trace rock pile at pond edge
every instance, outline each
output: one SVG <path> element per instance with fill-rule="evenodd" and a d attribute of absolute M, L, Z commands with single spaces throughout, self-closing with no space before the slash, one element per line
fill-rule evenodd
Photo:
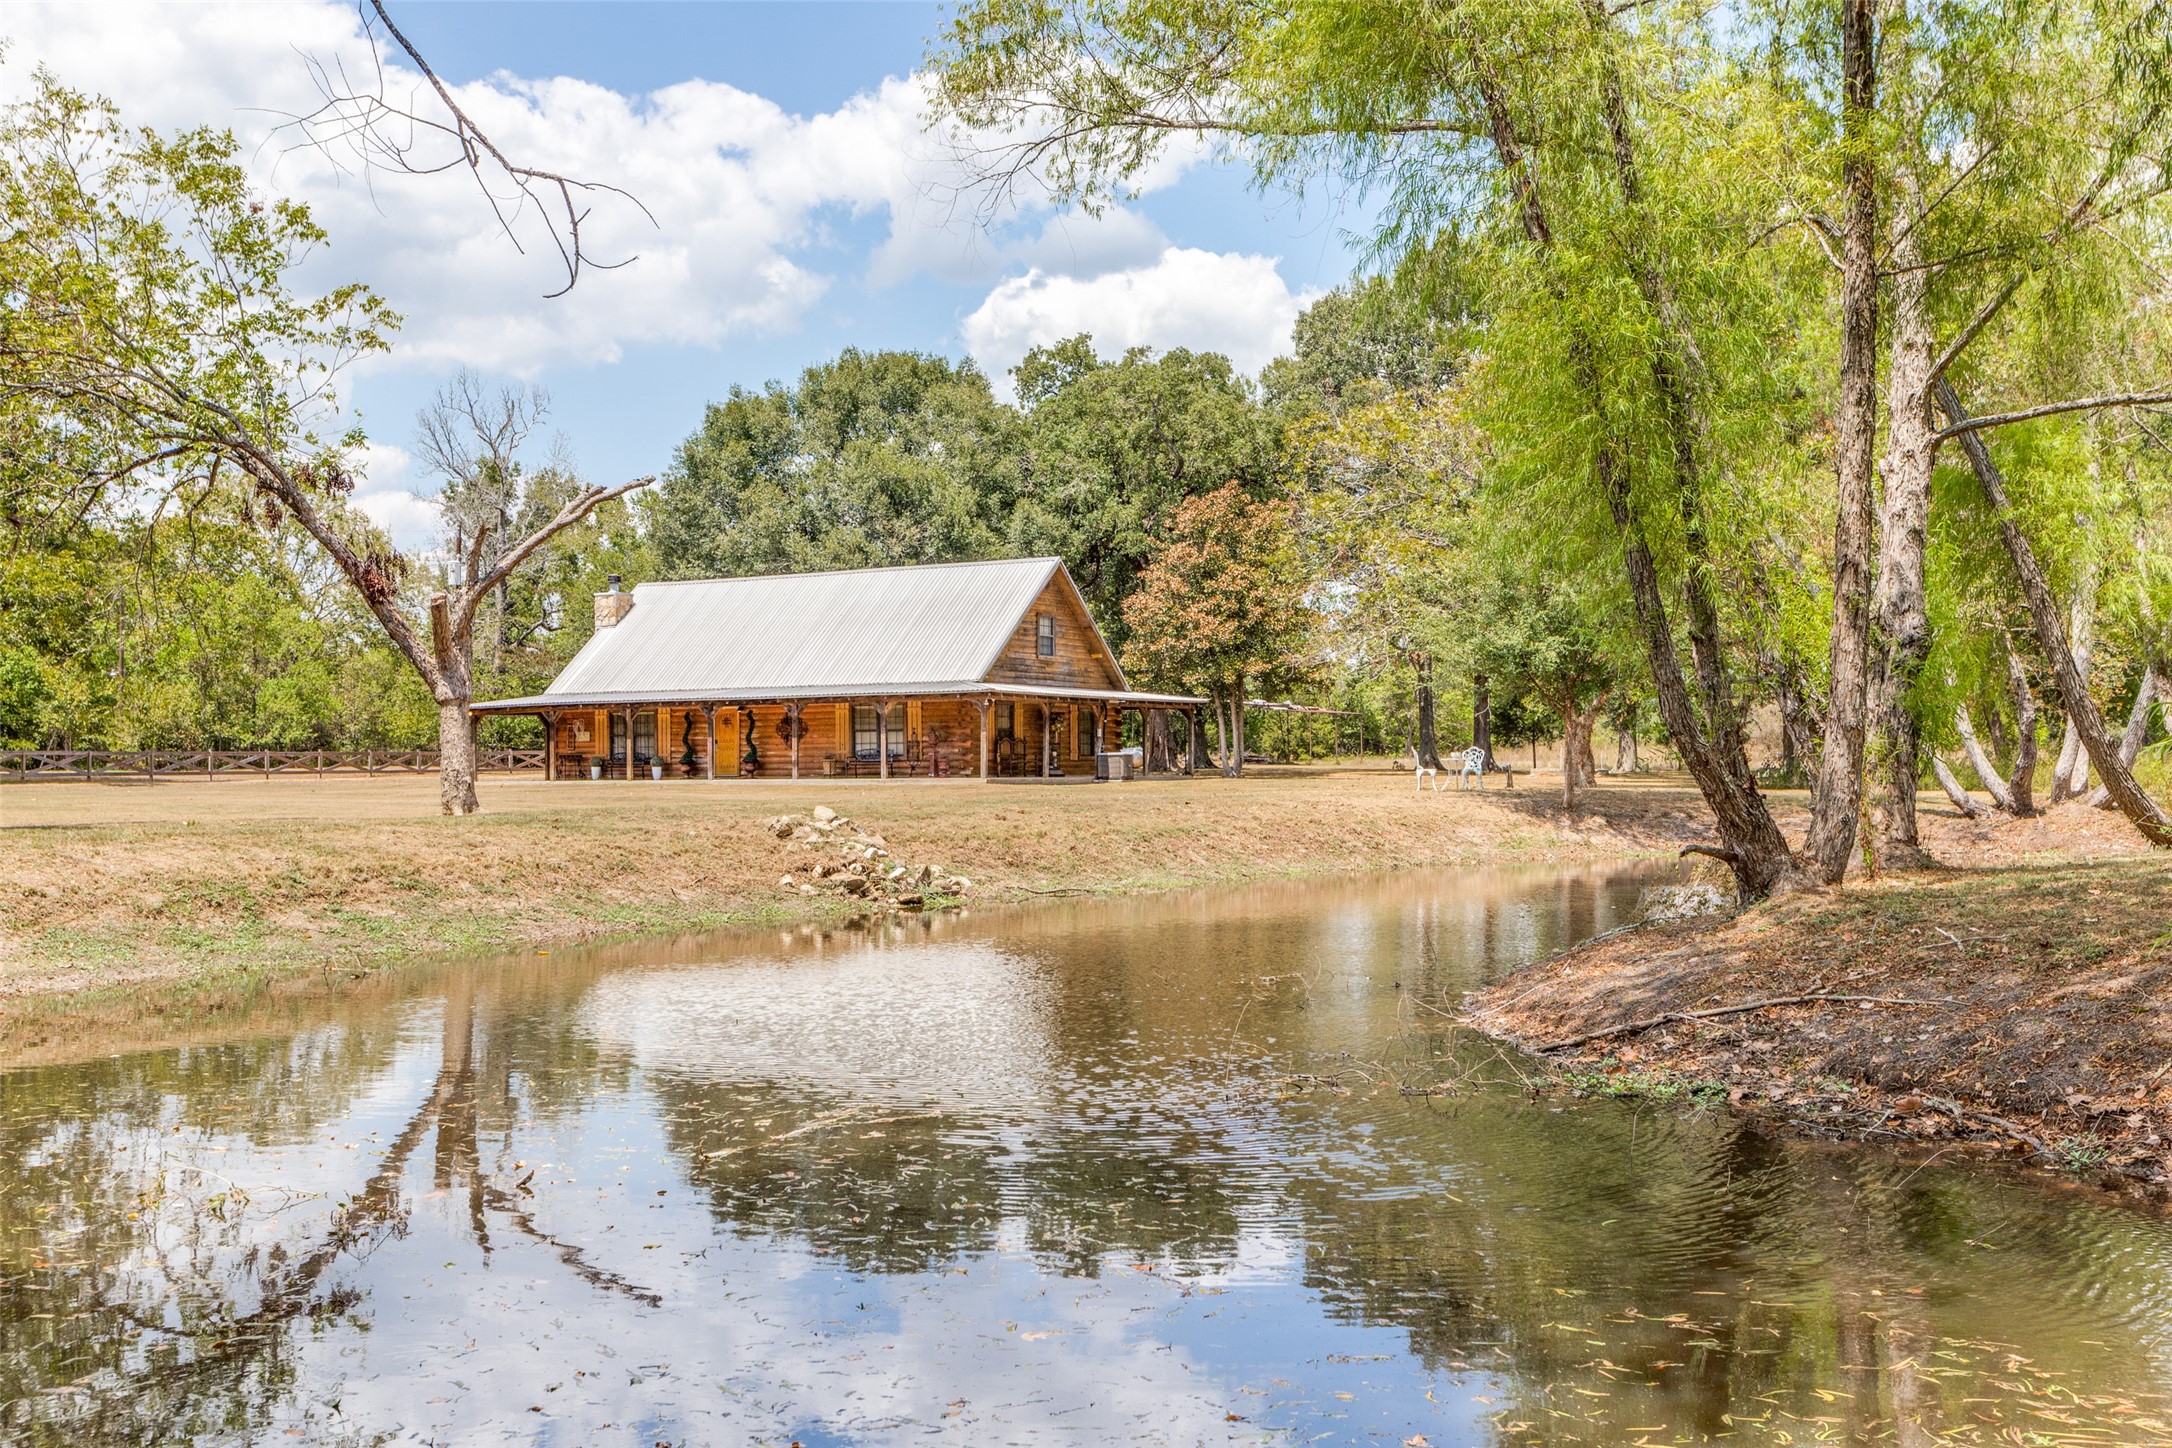
<path fill-rule="evenodd" d="M 785 874 L 779 881 L 780 890 L 810 896 L 827 889 L 883 909 L 923 909 L 930 896 L 961 898 L 970 890 L 970 881 L 931 864 L 912 865 L 893 857 L 881 836 L 856 826 L 852 820 L 824 805 L 808 813 L 780 815 L 766 822 L 770 831 L 790 851 L 814 856 L 804 867 Z"/>

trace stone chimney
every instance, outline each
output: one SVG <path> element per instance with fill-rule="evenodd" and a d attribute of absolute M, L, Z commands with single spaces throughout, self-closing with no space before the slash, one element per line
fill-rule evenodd
<path fill-rule="evenodd" d="M 629 614 L 634 604 L 633 594 L 621 590 L 621 575 L 607 575 L 608 591 L 594 595 L 594 622 L 597 630 L 613 627 Z"/>

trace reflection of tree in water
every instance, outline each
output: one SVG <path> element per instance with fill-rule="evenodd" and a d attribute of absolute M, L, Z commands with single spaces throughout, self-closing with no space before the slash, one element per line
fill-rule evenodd
<path fill-rule="evenodd" d="M 2003 1242 L 2028 1241 L 2030 1223 L 2052 1228 L 2073 1205 L 1965 1177 L 1905 1173 L 1884 1160 L 1787 1145 L 1724 1116 L 1693 1124 L 1610 1110 L 1545 1113 L 1494 1100 L 1457 1102 L 1449 1129 L 1402 1146 L 1401 1157 L 1448 1181 L 1458 1201 L 1396 1190 L 1352 1191 L 1310 1174 L 1290 1188 L 1309 1208 L 1307 1283 L 1336 1316 L 1400 1330 L 1429 1368 L 1497 1373 L 1509 1385 L 1498 1411 L 1510 1442 L 1635 1443 L 1629 1426 L 1666 1424 L 1670 1434 L 1741 1439 L 1762 1421 L 1810 1440 L 1826 1427 L 1856 1443 L 2007 1442 L 2006 1431 L 2042 1425 L 1987 1394 L 2013 1392 L 2010 1351 L 2049 1356 L 2094 1342 L 2080 1326 L 2070 1340 L 2012 1319 L 1995 1300 L 1958 1319 L 1923 1282 L 1937 1264 L 1976 1254 L 1987 1210 L 2021 1213 L 1994 1229 Z M 2145 1261 L 2112 1273 L 2083 1245 L 2067 1239 L 2042 1258 L 2015 1261 L 2031 1277 L 2092 1282 L 2113 1301 L 2148 1302 L 2155 1290 Z M 2086 1357 L 2095 1384 L 2132 1386 L 2155 1376 L 2139 1344 L 2115 1362 Z M 2064 1411 L 2059 1395 L 2091 1382 L 2054 1368 L 2042 1406 Z M 1986 1345 L 1991 1327 L 2020 1349 Z"/>
<path fill-rule="evenodd" d="M 1139 1136 L 1120 1136 L 1075 1125 L 1042 1129 L 1022 1170 L 1029 1245 L 1044 1261 L 1068 1275 L 1093 1275 L 1109 1253 L 1137 1259 L 1225 1265 L 1234 1258 L 1240 1226 L 1239 1210 L 1248 1194 L 1229 1169 L 1233 1153 L 1212 1129 L 1174 1129 L 1161 1123 Z"/>
<path fill-rule="evenodd" d="M 1066 1275 L 1092 1275 L 1109 1252 L 1143 1258 L 1226 1259 L 1235 1241 L 1235 1202 L 1212 1142 L 1190 1132 L 1171 1136 L 1162 1148 L 1142 1151 L 1140 1138 L 1048 1122 L 1036 1123 L 1029 1140 L 1010 1141 L 977 1120 L 921 1109 L 851 1102 L 763 1083 L 715 1083 L 660 1077 L 649 1082 L 663 1108 L 671 1143 L 722 1225 L 742 1234 L 797 1239 L 861 1272 L 924 1272 L 994 1247 L 1006 1222 L 1021 1224 L 1027 1248 Z"/>
<path fill-rule="evenodd" d="M 1001 1213 L 997 1177 L 985 1146 L 953 1138 L 953 1124 L 936 1112 L 831 1100 L 762 1083 L 713 1083 L 662 1076 L 649 1078 L 674 1150 L 695 1187 L 706 1193 L 716 1219 L 734 1232 L 800 1239 L 860 1271 L 923 1271 L 992 1244 Z"/>
<path fill-rule="evenodd" d="M 201 1343 L 221 1338 L 229 1313 L 199 1289 L 221 1275 L 252 1295 L 256 1276 L 279 1266 L 279 1249 L 256 1240 L 252 1225 L 262 1211 L 214 1169 L 220 1158 L 188 1149 L 199 1135 L 236 1137 L 268 1145 L 306 1141 L 388 1073 L 398 1052 L 396 1022 L 374 1018 L 281 1039 L 112 1057 L 77 1066 L 24 1069 L 0 1078 L 0 1279 L 0 1429 L 64 1442 L 108 1421 L 102 1386 L 169 1371 Z M 156 1432 L 199 1416 L 173 1417 L 171 1403 L 139 1415 Z M 201 1417 L 205 1429 L 221 1426 L 225 1416 L 215 1410 Z"/>
<path fill-rule="evenodd" d="M 376 1016 L 377 1030 L 326 1030 L 278 1042 L 140 1054 L 85 1067 L 19 1073 L 0 1079 L 25 1109 L 0 1118 L 0 1234 L 0 1429 L 29 1443 L 154 1442 L 246 1433 L 269 1423 L 286 1402 L 296 1383 L 297 1335 L 345 1318 L 366 1326 L 367 1301 L 337 1275 L 407 1229 L 410 1205 L 403 1183 L 427 1141 L 436 1189 L 465 1194 L 467 1230 L 488 1253 L 493 1219 L 546 1247 L 589 1285 L 656 1306 L 654 1295 L 590 1264 L 579 1248 L 551 1237 L 534 1222 L 524 1182 L 485 1161 L 488 1140 L 506 1141 L 520 1116 L 560 1114 L 622 1079 L 624 1068 L 602 1061 L 556 1011 L 485 1016 L 471 984 L 450 992 L 441 1022 L 439 1068 L 428 1092 L 379 1156 L 370 1177 L 308 1236 L 270 1238 L 270 1219 L 295 1200 L 260 1201 L 204 1163 L 223 1159 L 202 1149 L 170 1156 L 166 1141 L 189 1128 L 266 1147 L 299 1144 L 342 1116 L 392 1071 L 400 1049 L 396 1018 Z M 513 1061 L 549 1061 L 548 1072 L 513 1083 Z M 335 1423 L 311 1422 L 314 1441 L 342 1441 L 351 1435 Z"/>

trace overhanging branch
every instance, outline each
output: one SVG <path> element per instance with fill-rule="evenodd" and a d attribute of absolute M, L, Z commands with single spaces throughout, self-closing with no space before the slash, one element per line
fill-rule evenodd
<path fill-rule="evenodd" d="M 2010 412 L 1963 418 L 1952 422 L 1935 435 L 1941 441 L 2002 426 L 2054 415 L 2119 407 L 2172 402 L 2172 390 L 2159 389 L 2154 391 L 2103 395 L 2073 399 Z"/>

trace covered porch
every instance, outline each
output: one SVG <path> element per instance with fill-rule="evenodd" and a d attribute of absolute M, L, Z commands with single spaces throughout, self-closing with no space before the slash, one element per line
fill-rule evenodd
<path fill-rule="evenodd" d="M 554 780 L 608 779 L 1049 779 L 1095 775 L 1097 755 L 1120 750 L 1124 714 L 1138 713 L 1145 738 L 1149 714 L 1164 711 L 1185 716 L 1196 739 L 1204 700 L 1177 695 L 980 683 L 966 690 L 871 690 L 803 697 L 529 697 L 476 704 L 475 716 L 530 714 L 544 724 L 546 776 Z M 1185 750 L 1175 773 L 1189 774 L 1192 751 Z"/>

